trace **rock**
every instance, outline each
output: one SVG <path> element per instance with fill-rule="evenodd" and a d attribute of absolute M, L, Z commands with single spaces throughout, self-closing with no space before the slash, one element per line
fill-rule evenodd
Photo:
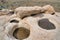
<path fill-rule="evenodd" d="M 2 16 L 0 16 L 0 40 L 60 40 L 60 21 L 59 21 L 60 20 L 60 15 L 57 14 L 57 12 L 54 15 L 51 15 L 50 11 L 49 14 L 43 13 L 41 14 L 39 12 L 40 10 L 39 8 L 41 8 L 41 7 L 35 6 L 35 7 L 20 7 L 20 9 L 17 10 L 18 13 L 16 13 L 12 15 L 2 15 Z M 35 11 L 35 14 L 37 14 L 37 15 L 35 15 L 34 16 L 30 14 L 34 14 L 34 11 L 33 10 L 35 10 L 35 8 L 37 8 L 36 10 L 38 10 L 39 9 L 39 11 Z M 29 16 L 24 18 L 24 19 L 21 19 L 22 17 L 27 15 Z M 32 13 L 28 14 L 28 11 L 30 11 Z M 20 14 L 20 12 L 23 12 Z M 25 14 L 25 11 L 27 14 Z M 21 18 L 20 18 L 20 15 L 21 15 Z M 39 14 L 36 13 L 38 12 Z M 24 15 L 22 16 L 22 15 Z M 38 8 L 37 7 L 38 7 Z M 46 12 L 46 11 L 45 11 Z M 23 13 L 23 14 L 22 13 Z M 30 15 L 31 15 L 31 16 Z"/>
<path fill-rule="evenodd" d="M 60 19 L 53 18 L 56 16 L 54 15 L 46 14 L 44 15 L 43 13 L 44 16 L 40 18 L 41 17 L 28 17 L 23 20 L 26 22 L 29 26 L 30 24 L 30 34 L 28 38 L 24 39 L 25 40 L 57 40 L 57 39 L 59 40 L 60 40 L 60 39 L 59 39 L 60 38 L 60 34 L 59 37 L 59 38 L 58 37 L 58 36 L 57 36 L 60 32 L 58 32 L 60 29 L 60 24 L 59 23 L 60 21 L 56 21 Z M 38 15 L 37 14 L 37 16 L 38 16 Z M 40 24 L 41 24 L 41 25 L 40 26 Z"/>
<path fill-rule="evenodd" d="M 49 14 L 49 13 L 53 15 L 55 14 L 55 10 L 53 6 L 49 5 L 46 5 L 41 8 L 43 8 L 45 13 Z"/>
<path fill-rule="evenodd" d="M 3 9 L 1 10 L 0 11 L 0 16 L 5 15 L 10 15 L 14 14 L 14 11 L 12 10 L 7 9 Z"/>
<path fill-rule="evenodd" d="M 15 9 L 15 13 L 21 18 L 25 17 L 23 16 L 28 16 L 32 14 L 36 14 L 40 13 L 42 8 L 38 6 L 34 6 L 32 7 L 19 7 Z"/>
<path fill-rule="evenodd" d="M 30 17 L 27 17 L 22 20 L 20 18 L 17 17 L 17 18 L 12 18 L 9 22 L 7 22 L 4 27 L 5 27 L 4 31 L 2 31 L 2 33 L 5 33 L 0 36 L 3 36 L 4 40 L 17 40 L 20 39 L 20 40 L 57 40 L 58 39 L 59 40 L 59 38 L 58 37 L 60 37 L 60 35 L 58 35 L 60 32 L 59 31 L 60 30 L 60 24 L 59 24 L 59 21 L 57 21 L 58 19 L 56 19 L 57 18 L 55 15 L 50 15 L 50 14 L 40 14 L 40 15 L 45 15 L 41 17 L 39 15 L 36 15 L 36 17 L 34 16 L 34 17 L 32 17 L 30 16 Z M 4 37 L 3 35 L 5 35 Z M 46 25 L 44 26 L 44 25 Z M 40 25 L 41 24 L 41 25 Z M 58 36 L 57 36 L 58 35 Z"/>
<path fill-rule="evenodd" d="M 46 14 L 53 14 L 51 15 L 55 14 L 55 12 L 54 8 L 50 5 L 47 5 L 42 7 L 38 6 L 28 7 L 19 7 L 15 9 L 15 14 L 17 14 L 20 18 L 24 18 L 24 17 L 36 14 L 46 13 L 44 14 L 48 13 Z"/>
<path fill-rule="evenodd" d="M 13 37 L 13 32 L 15 29 L 16 27 L 17 29 L 17 26 L 20 20 L 19 18 L 13 18 L 11 19 L 7 22 L 4 22 L 6 23 L 2 25 L 4 26 L 0 26 L 1 30 L 0 28 L 0 34 L 3 34 L 1 35 L 0 36 L 0 40 L 18 40 Z M 2 31 L 2 29 L 3 29 L 3 30 Z"/>

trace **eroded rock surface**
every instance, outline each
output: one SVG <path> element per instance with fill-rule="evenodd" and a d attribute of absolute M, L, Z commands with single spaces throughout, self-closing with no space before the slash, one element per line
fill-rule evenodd
<path fill-rule="evenodd" d="M 45 11 L 44 13 L 42 12 L 42 13 L 39 13 L 39 11 L 41 12 L 42 9 L 40 10 L 39 8 L 42 8 L 38 6 L 35 6 L 35 7 L 20 7 L 20 9 L 16 11 L 18 11 L 18 13 L 14 13 L 10 15 L 7 15 L 5 14 L 0 16 L 0 40 L 60 40 L 60 15 L 59 15 L 60 13 L 55 12 L 55 11 L 50 9 L 48 10 L 49 6 L 48 6 L 48 8 L 46 7 L 47 8 L 47 11 Z M 26 16 L 26 17 L 25 17 L 22 19 L 19 17 L 23 15 L 23 16 Z M 55 12 L 55 14 L 54 15 L 51 15 L 51 12 Z M 43 9 L 44 11 L 45 9 Z M 33 10 L 35 10 L 34 12 Z M 50 12 L 49 10 L 51 10 Z M 46 12 L 48 12 L 48 14 Z M 26 15 L 28 15 L 27 17 Z M 22 12 L 22 13 L 19 12 Z M 25 12 L 27 12 L 25 13 Z M 36 13 L 36 12 L 38 12 Z M 29 13 L 31 13 L 29 14 Z M 17 14 L 19 14 L 17 15 Z M 18 16 L 18 15 L 20 15 Z M 16 9 L 15 9 L 16 10 Z M 38 9 L 39 9 L 39 10 Z M 36 10 L 37 10 L 37 11 Z M 27 13 L 27 14 L 26 14 Z M 38 14 L 37 13 L 38 13 Z M 21 15 L 20 14 L 21 14 Z"/>

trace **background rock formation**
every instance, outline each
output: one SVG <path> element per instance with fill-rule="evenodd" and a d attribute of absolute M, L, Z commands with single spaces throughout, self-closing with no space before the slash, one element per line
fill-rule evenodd
<path fill-rule="evenodd" d="M 48 11 L 48 14 L 45 13 L 46 11 L 44 13 L 38 13 L 38 14 L 37 13 L 34 16 L 33 13 L 35 13 L 34 11 L 30 11 L 31 15 L 29 14 L 27 9 L 26 10 L 22 7 L 22 9 L 18 11 L 21 12 L 21 10 L 22 10 L 23 12 L 22 12 L 23 14 L 28 15 L 24 13 L 26 11 L 29 15 L 28 16 L 22 19 L 19 17 L 21 15 L 19 14 L 19 16 L 16 13 L 13 12 L 12 13 L 11 15 L 9 15 L 12 12 L 8 10 L 8 11 L 6 11 L 7 14 L 4 14 L 4 11 L 2 11 L 3 12 L 3 14 L 0 16 L 0 40 L 60 40 L 60 16 L 58 12 L 55 12 L 55 10 L 52 10 L 52 11 L 48 11 L 48 8 L 47 11 Z M 54 15 L 51 15 L 51 12 L 55 12 L 55 14 Z M 30 7 L 26 7 L 26 8 L 30 9 Z M 31 12 L 33 12 L 32 14 Z M 40 7 L 43 8 L 43 7 Z M 33 7 L 34 8 L 34 7 Z M 39 9 L 39 8 L 38 8 Z M 24 9 L 24 10 L 23 10 Z M 34 9 L 35 10 L 35 9 Z M 43 9 L 44 10 L 44 9 Z M 38 11 L 37 11 L 38 12 Z M 4 15 L 3 14 L 4 14 Z M 8 14 L 8 15 L 7 15 Z"/>

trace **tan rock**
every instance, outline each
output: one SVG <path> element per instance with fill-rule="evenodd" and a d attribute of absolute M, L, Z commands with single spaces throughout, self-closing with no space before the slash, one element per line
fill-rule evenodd
<path fill-rule="evenodd" d="M 25 18 L 24 17 L 36 14 L 40 14 L 38 13 L 42 14 L 41 13 L 49 14 L 53 14 L 51 15 L 55 14 L 55 10 L 54 10 L 53 6 L 49 5 L 47 5 L 42 7 L 38 6 L 28 7 L 19 7 L 15 9 L 15 13 L 21 18 Z"/>
<path fill-rule="evenodd" d="M 34 13 L 33 9 L 35 10 L 35 8 L 37 8 L 37 10 L 39 9 L 40 10 L 39 8 L 41 7 L 37 8 L 37 6 L 36 6 L 34 8 L 32 6 L 31 9 L 29 7 L 22 7 L 19 9 L 17 14 L 14 14 L 9 16 L 9 15 L 0 16 L 0 40 L 60 40 L 60 21 L 59 21 L 60 19 L 59 18 L 60 18 L 60 16 L 56 14 L 55 15 L 51 15 L 51 14 L 45 14 L 44 12 L 43 14 L 39 14 L 34 16 L 29 16 L 30 15 Z M 23 14 L 21 14 L 21 17 L 25 16 L 25 15 L 27 15 L 27 14 L 25 14 L 25 12 L 27 13 L 28 11 L 31 11 L 31 14 L 28 14 L 29 17 L 27 17 L 23 19 L 19 18 L 20 17 L 20 12 L 22 12 Z M 35 11 L 35 14 L 37 11 Z M 18 16 L 17 14 L 19 14 Z M 20 9 L 22 9 L 20 10 Z M 21 11 L 21 10 L 23 10 Z M 51 13 L 49 12 L 49 13 Z M 33 8 L 33 9 L 32 8 Z M 19 12 L 20 11 L 20 12 Z M 25 12 L 24 11 L 25 11 Z M 23 12 L 24 12 L 24 13 Z M 23 15 L 23 16 L 22 15 Z"/>
<path fill-rule="evenodd" d="M 40 13 L 42 8 L 38 6 L 34 6 L 32 7 L 19 7 L 15 9 L 15 13 L 21 18 L 23 18 L 25 16 L 30 16 L 32 14 L 36 14 Z"/>
<path fill-rule="evenodd" d="M 2 27 L 0 24 L 0 40 L 18 40 L 13 37 L 13 32 L 15 29 L 16 27 L 17 29 L 17 26 L 20 20 L 20 18 L 14 18 L 10 19 L 7 23 L 6 21 L 5 24 L 4 23 Z M 1 36 L 1 34 L 2 34 L 2 35 Z"/>
<path fill-rule="evenodd" d="M 13 18 L 11 20 L 14 20 L 15 19 L 15 20 L 20 20 L 18 23 L 14 23 L 14 22 L 10 23 L 8 21 L 7 25 L 5 26 L 5 30 L 4 31 L 6 34 L 4 34 L 9 36 L 4 36 L 4 37 L 6 40 L 57 40 L 57 39 L 60 40 L 60 38 L 59 39 L 60 35 L 58 35 L 60 33 L 59 30 L 60 30 L 60 23 L 59 23 L 60 21 L 57 21 L 58 19 L 56 19 L 57 17 L 55 15 L 50 15 L 50 14 L 43 14 L 44 16 L 41 17 L 37 15 L 37 17 L 27 17 L 22 20 L 20 18 Z M 15 34 L 13 35 L 13 34 Z M 40 14 L 41 15 L 41 14 Z M 58 36 L 57 35 L 58 35 Z M 7 37 L 7 38 L 6 38 Z"/>
<path fill-rule="evenodd" d="M 53 6 L 49 5 L 46 5 L 42 7 L 44 9 L 45 13 L 52 14 L 52 15 L 55 14 L 55 10 Z"/>
<path fill-rule="evenodd" d="M 1 10 L 0 11 L 0 16 L 5 15 L 10 15 L 14 14 L 14 11 L 12 10 L 7 9 L 3 9 Z"/>
<path fill-rule="evenodd" d="M 39 18 L 39 17 L 36 18 L 35 17 L 28 17 L 23 20 L 26 22 L 27 24 L 30 25 L 30 34 L 29 37 L 23 40 L 57 40 L 58 39 L 59 40 L 60 37 L 60 35 L 59 35 L 59 39 L 57 35 L 60 33 L 58 31 L 60 29 L 60 24 L 59 24 L 59 21 L 57 21 L 57 19 L 54 18 L 55 16 L 53 16 L 49 14 L 45 14 L 44 17 Z M 51 22 L 50 24 L 46 22 L 49 20 L 49 22 Z M 42 23 L 38 24 L 39 21 Z M 57 18 L 57 17 L 56 17 Z M 45 21 L 45 22 L 44 21 Z M 52 23 L 52 24 L 51 23 Z M 50 25 L 51 24 L 51 25 Z"/>

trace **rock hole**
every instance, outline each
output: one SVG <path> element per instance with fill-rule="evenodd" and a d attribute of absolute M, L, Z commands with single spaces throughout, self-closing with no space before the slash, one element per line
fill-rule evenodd
<path fill-rule="evenodd" d="M 48 30 L 55 29 L 56 28 L 54 24 L 52 23 L 47 19 L 42 19 L 38 21 L 38 25 L 42 28 Z"/>
<path fill-rule="evenodd" d="M 7 13 L 11 15 L 14 14 L 14 11 L 10 11 L 11 12 Z"/>
<path fill-rule="evenodd" d="M 23 20 L 25 18 L 28 17 L 27 14 L 26 16 L 22 17 Z"/>
<path fill-rule="evenodd" d="M 35 16 L 37 14 L 31 14 L 31 16 Z"/>
<path fill-rule="evenodd" d="M 11 20 L 10 23 L 19 23 L 19 21 L 17 20 Z"/>
<path fill-rule="evenodd" d="M 56 14 L 54 13 L 50 14 L 52 15 Z"/>
<path fill-rule="evenodd" d="M 17 39 L 21 40 L 27 38 L 29 35 L 30 34 L 30 30 L 26 29 L 27 28 L 19 27 L 21 28 L 17 28 L 13 33 L 13 36 Z"/>

